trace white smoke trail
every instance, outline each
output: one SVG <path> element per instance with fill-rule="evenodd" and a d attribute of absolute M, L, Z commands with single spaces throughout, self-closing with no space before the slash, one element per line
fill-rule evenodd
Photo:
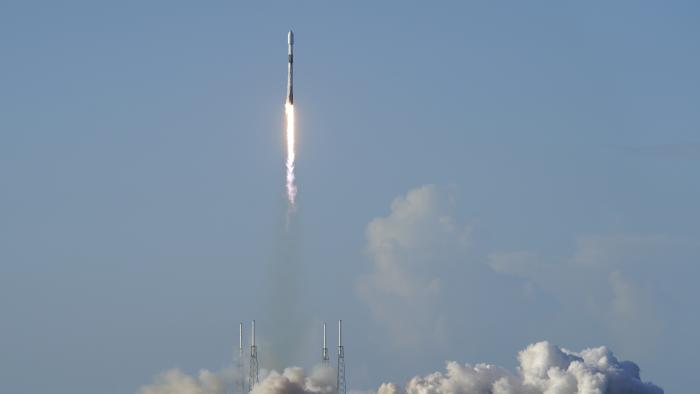
<path fill-rule="evenodd" d="M 299 340 L 303 333 L 305 314 L 300 308 L 301 282 L 303 268 L 301 263 L 300 250 L 300 232 L 296 202 L 297 187 L 295 183 L 295 105 L 288 100 L 285 105 L 287 154 L 286 169 L 286 185 L 287 199 L 286 222 L 283 229 L 274 243 L 276 245 L 269 269 L 269 287 L 265 293 L 264 320 L 268 322 L 267 326 L 271 328 L 271 345 L 276 349 L 275 353 L 266 359 L 267 366 L 281 368 L 288 365 L 297 355 Z"/>
<path fill-rule="evenodd" d="M 297 190 L 295 183 L 295 176 L 294 172 L 295 162 L 295 124 L 294 105 L 289 102 L 285 104 L 285 110 L 287 122 L 286 132 L 287 146 L 287 156 L 286 167 L 287 171 L 286 178 L 286 186 L 290 211 L 295 208 L 295 201 Z"/>

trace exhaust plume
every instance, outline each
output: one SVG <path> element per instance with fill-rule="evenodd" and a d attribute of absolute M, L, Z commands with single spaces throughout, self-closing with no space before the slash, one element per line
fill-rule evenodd
<path fill-rule="evenodd" d="M 382 384 L 376 394 L 420 394 L 424 393 L 441 394 L 487 394 L 629 394 L 663 394 L 664 390 L 653 384 L 641 381 L 639 367 L 631 361 L 619 361 L 607 347 L 590 348 L 576 353 L 544 341 L 529 346 L 518 354 L 519 367 L 516 374 L 498 366 L 482 363 L 473 365 L 447 361 L 445 373 L 437 372 L 412 378 L 402 389 L 393 383 Z"/>
<path fill-rule="evenodd" d="M 501 367 L 484 363 L 472 364 L 462 364 L 452 361 L 446 362 L 446 372 L 436 372 L 423 376 L 415 376 L 402 386 L 392 383 L 384 383 L 375 390 L 361 391 L 368 394 L 630 394 L 663 394 L 664 390 L 652 383 L 641 381 L 640 369 L 635 362 L 618 360 L 610 349 L 605 347 L 589 348 L 576 353 L 544 341 L 530 345 L 518 353 L 519 366 L 516 373 Z M 309 377 L 298 367 L 286 368 L 282 373 L 270 372 L 252 389 L 252 394 L 335 394 L 335 369 L 328 366 L 316 366 Z M 200 371 L 198 378 L 173 370 L 157 376 L 153 384 L 141 388 L 140 394 L 225 394 L 224 381 L 229 380 L 205 370 Z"/>
<path fill-rule="evenodd" d="M 286 187 L 290 211 L 295 208 L 295 201 L 297 190 L 295 183 L 295 176 L 294 172 L 295 162 L 295 122 L 294 105 L 288 102 L 285 104 L 286 122 L 287 120 L 286 131 L 287 153 L 286 170 L 287 168 L 286 179 Z"/>

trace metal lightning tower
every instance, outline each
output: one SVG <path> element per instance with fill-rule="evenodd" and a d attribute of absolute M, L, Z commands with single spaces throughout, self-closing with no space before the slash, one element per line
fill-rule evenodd
<path fill-rule="evenodd" d="M 338 347 L 337 370 L 337 394 L 346 394 L 346 386 L 345 367 L 344 348 L 342 344 L 342 320 L 338 320 Z"/>
<path fill-rule="evenodd" d="M 237 375 L 238 383 L 238 390 L 239 394 L 246 394 L 245 385 L 244 368 L 243 337 L 243 325 L 242 321 L 239 325 L 239 342 L 237 362 L 237 369 L 238 377 Z"/>
<path fill-rule="evenodd" d="M 257 350 L 255 342 L 255 320 L 253 320 L 251 330 L 252 331 L 251 338 L 252 339 L 250 349 L 249 374 L 249 393 L 255 385 L 255 384 L 259 383 L 258 366 Z"/>
<path fill-rule="evenodd" d="M 329 360 L 329 354 L 327 346 L 326 325 L 325 321 L 323 324 L 323 336 L 322 357 L 322 365 L 324 366 L 328 366 L 330 361 Z"/>

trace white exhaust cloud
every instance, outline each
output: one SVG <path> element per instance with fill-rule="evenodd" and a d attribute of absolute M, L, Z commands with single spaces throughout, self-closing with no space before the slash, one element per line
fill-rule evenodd
<path fill-rule="evenodd" d="M 294 367 L 286 368 L 281 374 L 274 371 L 269 374 L 258 384 L 253 389 L 251 394 L 272 394 L 276 393 L 283 394 L 331 394 L 336 392 L 336 380 L 335 369 L 330 367 L 318 366 L 313 369 L 311 376 L 306 376 L 304 370 L 298 367 Z"/>
<path fill-rule="evenodd" d="M 152 383 L 139 389 L 138 394 L 226 394 L 239 392 L 238 379 L 232 369 L 226 369 L 218 373 L 211 372 L 207 370 L 201 370 L 197 376 L 191 376 L 178 369 L 172 369 L 157 375 Z M 260 382 L 253 387 L 252 394 L 270 394 L 274 393 L 301 394 L 332 394 L 336 392 L 336 380 L 335 369 L 331 367 L 318 365 L 312 369 L 311 375 L 307 376 L 303 368 L 297 367 L 285 368 L 283 372 L 269 371 L 261 370 L 262 378 Z"/>
<path fill-rule="evenodd" d="M 377 394 L 403 393 L 408 394 L 609 394 L 662 394 L 663 390 L 654 384 L 642 382 L 639 367 L 631 361 L 620 362 L 608 348 L 602 347 L 586 349 L 578 353 L 564 349 L 543 341 L 529 346 L 518 354 L 519 365 L 517 373 L 513 373 L 501 367 L 482 363 L 473 365 L 454 362 L 447 363 L 445 372 L 437 372 L 424 376 L 413 377 L 402 389 L 391 383 L 381 385 Z"/>
<path fill-rule="evenodd" d="M 515 373 L 501 367 L 484 363 L 472 364 L 462 364 L 452 361 L 446 363 L 446 371 L 414 377 L 402 386 L 392 383 L 383 383 L 376 391 L 368 390 L 363 393 L 390 394 L 663 394 L 664 390 L 652 383 L 642 381 L 639 367 L 631 361 L 619 361 L 607 347 L 588 348 L 580 352 L 573 352 L 544 341 L 530 345 L 518 353 L 519 367 Z M 282 373 L 270 372 L 252 389 L 252 394 L 335 394 L 335 370 L 330 367 L 317 366 L 308 377 L 300 367 L 286 368 Z M 203 369 L 196 378 L 177 370 L 172 370 L 157 376 L 153 384 L 141 388 L 138 394 L 225 394 L 226 390 L 223 377 Z"/>

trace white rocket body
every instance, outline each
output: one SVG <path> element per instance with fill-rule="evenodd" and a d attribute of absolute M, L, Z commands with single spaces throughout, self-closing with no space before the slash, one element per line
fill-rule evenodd
<path fill-rule="evenodd" d="M 288 34 L 288 73 L 287 96 L 287 104 L 293 104 L 293 57 L 294 37 L 294 33 L 290 30 Z"/>

